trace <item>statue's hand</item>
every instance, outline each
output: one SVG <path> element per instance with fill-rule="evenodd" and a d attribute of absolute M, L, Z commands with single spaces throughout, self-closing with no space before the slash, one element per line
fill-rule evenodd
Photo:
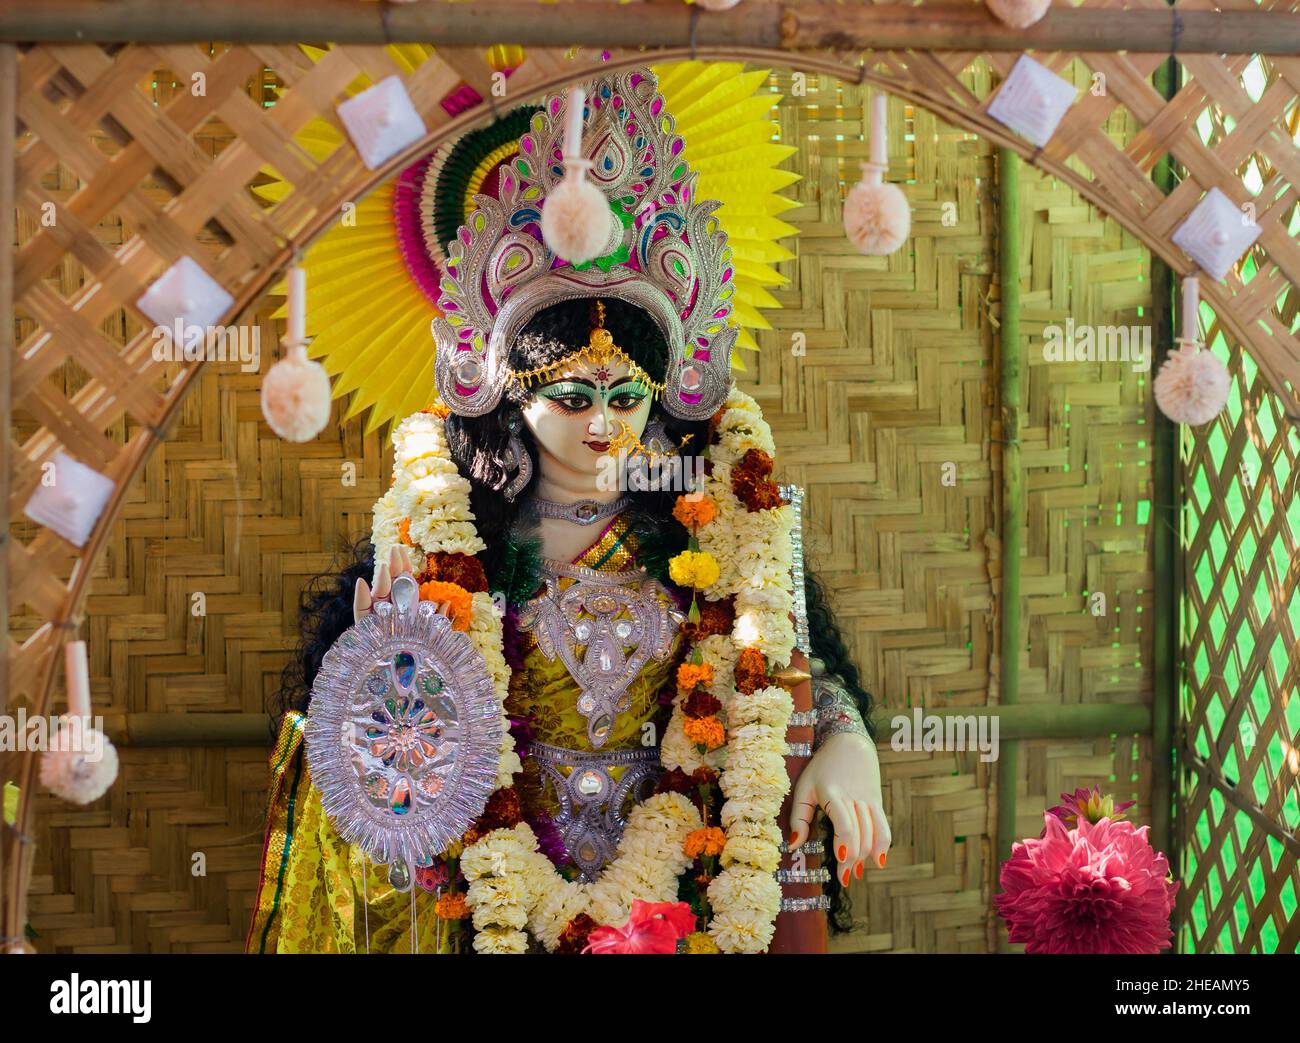
<path fill-rule="evenodd" d="M 414 565 L 409 547 L 397 546 L 391 549 L 389 561 L 380 563 L 375 570 L 373 589 L 362 579 L 358 579 L 354 594 L 354 622 L 358 622 L 372 611 L 374 602 L 388 600 L 391 594 L 392 580 L 397 576 L 414 574 Z M 438 611 L 445 616 L 450 614 L 450 602 L 445 602 L 438 606 Z"/>
<path fill-rule="evenodd" d="M 883 810 L 879 765 L 874 745 L 865 737 L 850 731 L 829 735 L 798 777 L 792 798 L 790 847 L 792 852 L 807 839 L 816 809 L 820 806 L 830 816 L 834 829 L 834 852 L 837 859 L 837 873 L 844 884 L 848 885 L 851 874 L 861 879 L 865 862 L 882 867 L 893 838 Z"/>

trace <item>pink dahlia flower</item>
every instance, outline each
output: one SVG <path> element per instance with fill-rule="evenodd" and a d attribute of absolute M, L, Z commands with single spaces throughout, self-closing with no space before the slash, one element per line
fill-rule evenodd
<path fill-rule="evenodd" d="M 1088 788 L 1078 788 L 1071 794 L 1061 794 L 1062 804 L 1048 809 L 1050 814 L 1054 815 L 1071 827 L 1075 826 L 1081 817 L 1094 824 L 1105 818 L 1116 820 L 1123 819 L 1127 810 L 1135 805 L 1136 801 L 1129 801 L 1116 804 L 1112 796 L 1102 794 L 1098 785 Z"/>
<path fill-rule="evenodd" d="M 1157 953 L 1171 944 L 1170 917 L 1178 884 L 1169 880 L 1166 856 L 1154 851 L 1147 840 L 1148 827 L 1106 819 L 1094 824 L 1083 818 L 1073 830 L 1052 813 L 1045 813 L 1044 835 L 1014 844 L 1012 855 L 1000 868 L 1001 893 L 994 897 L 998 912 L 1008 923 L 1010 941 L 1025 944 L 1028 953 Z"/>

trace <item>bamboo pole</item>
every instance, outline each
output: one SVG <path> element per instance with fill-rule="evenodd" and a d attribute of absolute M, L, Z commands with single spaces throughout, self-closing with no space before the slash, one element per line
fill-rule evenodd
<path fill-rule="evenodd" d="M 1113 9 L 1054 6 L 1042 21 L 1025 30 L 999 23 L 982 5 L 934 7 L 828 3 L 747 3 L 727 12 L 703 12 L 678 4 L 483 2 L 360 3 L 355 0 L 221 0 L 45 0 L 0 8 L 0 40 L 31 42 L 169 43 L 214 40 L 233 43 L 286 43 L 324 39 L 340 44 L 426 43 L 439 47 L 509 43 L 529 46 L 666 47 L 695 45 L 753 46 L 786 50 L 867 50 L 1052 51 L 1300 55 L 1300 18 L 1288 11 L 1127 10 L 1118 18 Z"/>
<path fill-rule="evenodd" d="M 939 718 L 946 735 L 949 719 L 962 719 L 962 725 L 978 724 L 979 717 L 998 718 L 998 744 L 1008 739 L 1087 738 L 1114 734 L 1146 734 L 1152 722 L 1145 704 L 1022 704 L 1009 706 L 917 708 L 924 720 Z M 259 713 L 133 713 L 104 716 L 105 733 L 117 747 L 269 746 L 273 740 L 269 716 Z M 889 746 L 902 724 L 899 717 L 913 722 L 913 711 L 879 706 L 871 717 L 880 746 Z M 975 734 L 969 730 L 958 734 Z"/>
<path fill-rule="evenodd" d="M 13 306 L 15 237 L 15 190 L 16 89 L 17 67 L 16 46 L 0 42 L 0 504 L 9 504 L 11 463 L 12 362 L 15 352 Z M 9 526 L 0 527 L 0 634 L 6 641 L 6 647 L 0 650 L 0 713 L 9 713 L 9 658 L 7 646 L 9 631 L 9 579 L 8 556 Z M 18 834 L 0 826 L 0 881 L 5 880 L 6 858 L 19 858 Z M 14 754 L 0 753 L 0 791 L 12 773 Z M 13 898 L 0 893 L 0 908 Z M 7 950 L 8 942 L 0 950 Z"/>
<path fill-rule="evenodd" d="M 1000 704 L 1005 707 L 1017 705 L 1021 640 L 1020 613 L 1020 569 L 1022 489 L 1019 442 L 1020 378 L 1020 348 L 1019 327 L 1020 293 L 1019 156 L 1007 148 L 999 149 L 999 176 L 1000 396 L 1002 459 L 1000 638 Z M 997 769 L 997 849 L 1000 862 L 1009 858 L 1015 837 L 1019 742 L 1014 740 L 1002 746 Z"/>
<path fill-rule="evenodd" d="M 1181 583 L 1179 555 L 1179 526 L 1182 492 L 1179 453 L 1179 427 L 1151 404 L 1154 421 L 1153 456 L 1153 565 L 1155 578 L 1153 634 L 1152 763 L 1151 837 L 1154 848 L 1167 853 L 1176 876 L 1178 867 L 1173 816 L 1176 812 L 1174 736 L 1178 702 Z M 1156 353 L 1152 373 L 1156 372 L 1173 346 L 1176 284 L 1171 269 L 1157 257 L 1152 258 L 1154 312 L 1152 321 L 1156 328 Z M 1166 98 L 1172 98 L 1177 89 L 1177 64 L 1171 57 L 1155 71 L 1155 88 Z M 1157 164 L 1152 177 L 1162 193 L 1169 194 L 1176 184 L 1172 158 L 1167 153 Z"/>

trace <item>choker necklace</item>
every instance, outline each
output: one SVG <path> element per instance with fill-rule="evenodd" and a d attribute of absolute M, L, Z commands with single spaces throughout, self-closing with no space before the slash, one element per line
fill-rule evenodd
<path fill-rule="evenodd" d="M 628 495 L 606 503 L 585 499 L 570 503 L 561 503 L 534 496 L 525 503 L 525 509 L 535 516 L 563 520 L 580 525 L 589 525 L 619 513 L 632 504 L 632 498 Z"/>

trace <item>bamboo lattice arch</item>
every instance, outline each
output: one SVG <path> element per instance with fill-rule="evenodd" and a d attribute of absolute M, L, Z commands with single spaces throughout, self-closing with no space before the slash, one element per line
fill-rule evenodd
<path fill-rule="evenodd" d="M 236 300 L 223 322 L 231 322 L 261 296 L 302 248 L 336 221 L 344 205 L 360 198 L 417 156 L 493 117 L 492 69 L 479 48 L 444 48 L 406 74 L 382 46 L 336 46 L 315 63 L 293 45 L 257 44 L 212 48 L 180 44 L 119 46 L 40 44 L 0 58 L 0 75 L 16 76 L 16 138 L 5 129 L 0 159 L 14 166 L 14 204 L 36 220 L 49 200 L 41 177 L 60 163 L 81 186 L 17 253 L 12 275 L 13 314 L 33 329 L 12 351 L 12 406 L 37 426 L 30 438 L 9 444 L 8 512 L 35 537 L 7 541 L 9 611 L 36 614 L 45 624 L 20 645 L 7 635 L 6 699 L 48 713 L 59 647 L 80 618 L 89 575 L 131 484 L 168 428 L 202 367 L 188 366 L 177 377 L 150 356 L 152 337 L 133 304 L 176 257 L 191 254 Z M 1187 81 L 1167 100 L 1151 82 L 1163 54 L 1059 53 L 1035 55 L 1057 71 L 1077 61 L 1104 77 L 1105 91 L 1083 93 L 1046 147 L 1037 150 L 987 115 L 999 78 L 974 91 L 963 72 L 979 61 L 1004 77 L 1018 56 L 1010 51 L 803 52 L 711 46 L 656 51 L 655 62 L 694 57 L 785 65 L 879 87 L 1020 154 L 1120 222 L 1178 273 L 1194 267 L 1169 238 L 1206 190 L 1216 186 L 1237 204 L 1254 202 L 1262 233 L 1253 248 L 1254 275 L 1201 286 L 1226 336 L 1245 347 L 1289 415 L 1300 415 L 1300 342 L 1294 333 L 1300 251 L 1291 229 L 1300 183 L 1300 151 L 1294 142 L 1300 58 L 1269 58 L 1266 92 L 1256 101 L 1241 84 L 1250 56 L 1182 55 Z M 294 143 L 294 134 L 314 116 L 340 123 L 333 109 L 360 75 L 375 81 L 398 74 L 430 131 L 425 138 L 372 172 L 347 141 L 318 164 Z M 111 477 L 116 491 L 83 549 L 23 520 L 23 507 L 41 479 L 42 465 L 61 450 Z M 509 80 L 511 106 L 530 100 L 594 73 L 644 64 L 644 51 L 531 49 Z M 17 936 L 24 921 L 30 849 L 6 838 L 4 935 Z M 156 108 L 136 85 L 158 67 L 206 84 L 202 97 L 184 93 Z M 196 147 L 191 135 L 215 112 L 237 136 L 215 159 Z M 244 188 L 268 165 L 292 187 L 274 206 L 262 207 Z M 35 757 L 23 757 L 11 772 L 23 791 L 15 837 L 29 832 Z M 245 93 L 245 84 L 271 68 L 285 85 L 274 108 L 258 108 Z M 69 256 L 85 269 L 86 283 L 65 300 L 44 279 Z M 109 213 L 119 214 L 127 234 L 116 252 L 101 246 L 93 229 Z M 1119 107 L 1141 128 L 1126 146 L 1117 146 L 1102 128 Z M 1187 176 L 1167 195 L 1151 179 L 1156 164 L 1168 156 Z M 440 103 L 466 83 L 484 100 L 453 117 Z M 86 375 L 77 392 L 65 396 L 49 379 L 71 361 Z M 1206 145 L 1194 122 L 1210 106 L 1229 118 Z M 172 201 L 160 208 L 139 190 L 149 176 L 174 186 Z M 1263 187 L 1249 200 L 1240 173 L 1253 162 Z M 126 345 L 105 333 L 106 324 L 125 313 Z M 106 132 L 116 148 L 108 154 L 91 139 Z M 124 445 L 105 435 L 114 425 L 126 430 Z M 1160 0 L 1143 0 L 1137 7 L 1163 11 Z M 1219 6 L 1256 11 L 1247 0 Z M 1271 10 L 1295 12 L 1300 4 L 1284 3 Z"/>

